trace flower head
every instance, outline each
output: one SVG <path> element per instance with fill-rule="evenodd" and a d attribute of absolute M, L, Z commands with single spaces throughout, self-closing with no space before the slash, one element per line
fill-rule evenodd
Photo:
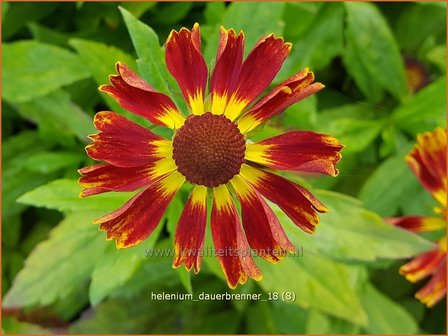
<path fill-rule="evenodd" d="M 447 153 L 447 138 L 445 130 L 439 128 L 432 132 L 427 132 L 418 136 L 418 143 L 406 157 L 406 161 L 423 186 L 427 189 L 440 204 L 442 206 L 434 209 L 438 217 L 408 216 L 387 219 L 393 224 L 414 232 L 420 232 L 437 231 L 446 228 L 447 186 L 447 167 L 446 163 Z M 416 297 L 430 308 L 446 296 L 446 238 L 444 235 L 435 245 L 434 249 L 418 256 L 400 268 L 400 273 L 404 275 L 409 281 L 416 282 L 425 278 L 431 275 L 429 282 L 416 293 Z"/>
<path fill-rule="evenodd" d="M 243 61 L 244 34 L 221 28 L 215 66 L 210 77 L 202 53 L 199 27 L 196 23 L 191 31 L 183 27 L 179 32 L 172 31 L 166 43 L 166 66 L 178 83 L 189 109 L 189 116 L 182 114 L 170 98 L 154 89 L 124 64 L 117 63 L 117 75 L 109 77 L 111 84 L 101 86 L 100 90 L 109 94 L 126 109 L 156 124 L 171 128 L 174 134 L 172 139 L 165 139 L 113 112 L 98 112 L 93 122 L 100 133 L 89 136 L 94 142 L 85 148 L 92 159 L 106 162 L 81 169 L 82 197 L 110 191 L 129 191 L 143 189 L 119 209 L 96 220 L 109 239 L 115 239 L 118 248 L 134 246 L 147 238 L 159 223 L 169 203 L 184 184 L 191 186 L 191 193 L 179 220 L 175 236 L 175 249 L 174 268 L 184 264 L 188 270 L 199 271 L 207 221 L 207 198 L 212 197 L 210 226 L 217 256 L 231 288 L 251 278 L 260 279 L 261 273 L 251 256 L 250 250 L 260 251 L 259 256 L 276 263 L 294 248 L 265 199 L 277 204 L 297 226 L 312 234 L 319 219 L 317 214 L 328 210 L 308 190 L 266 170 L 272 169 L 319 173 L 335 176 L 339 173 L 334 165 L 340 160 L 341 144 L 333 137 L 319 133 L 294 131 L 255 143 L 248 142 L 248 133 L 296 102 L 322 89 L 324 85 L 314 82 L 314 74 L 306 68 L 280 84 L 264 97 L 256 100 L 268 87 L 280 69 L 292 46 L 273 35 L 263 36 Z M 235 205 L 236 198 L 241 206 L 241 220 Z"/>

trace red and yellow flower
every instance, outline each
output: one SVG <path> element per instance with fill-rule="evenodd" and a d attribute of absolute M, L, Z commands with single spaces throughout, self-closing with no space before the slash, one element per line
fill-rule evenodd
<path fill-rule="evenodd" d="M 156 124 L 173 129 L 173 139 L 165 139 L 113 112 L 99 112 L 94 119 L 94 125 L 100 132 L 89 137 L 94 141 L 85 148 L 90 158 L 106 162 L 81 169 L 82 197 L 110 191 L 129 191 L 143 189 L 119 209 L 96 220 L 109 239 L 114 239 L 118 248 L 134 246 L 147 238 L 159 223 L 169 203 L 184 184 L 191 185 L 191 194 L 180 217 L 175 236 L 175 249 L 174 268 L 184 264 L 188 270 L 199 272 L 207 218 L 207 198 L 212 197 L 210 222 L 212 235 L 217 255 L 230 287 L 245 283 L 248 278 L 261 279 L 261 272 L 251 257 L 250 250 L 262 251 L 261 257 L 274 262 L 278 261 L 294 248 L 265 199 L 275 203 L 304 231 L 312 233 L 319 219 L 318 214 L 328 209 L 307 190 L 267 170 L 272 169 L 319 173 L 335 176 L 339 173 L 335 166 L 340 159 L 341 144 L 334 137 L 307 131 L 294 131 L 255 143 L 248 142 L 248 133 L 300 100 L 322 89 L 323 85 L 314 81 L 314 74 L 306 68 L 281 83 L 261 99 L 256 100 L 268 87 L 278 72 L 289 53 L 292 46 L 272 34 L 261 38 L 243 62 L 244 34 L 222 28 L 214 68 L 209 79 L 206 63 L 201 53 L 201 38 L 197 23 L 191 31 L 185 28 L 171 33 L 166 43 L 166 66 L 178 83 L 189 109 L 189 115 L 185 116 L 167 95 L 158 92 L 121 62 L 116 65 L 118 74 L 110 77 L 111 84 L 101 86 L 100 90 L 109 94 L 124 108 Z M 241 221 L 235 204 L 236 197 L 241 205 Z"/>
<path fill-rule="evenodd" d="M 406 216 L 387 220 L 393 224 L 414 232 L 423 232 L 443 230 L 446 226 L 447 188 L 447 138 L 446 131 L 438 127 L 434 132 L 426 132 L 418 136 L 418 143 L 406 157 L 406 161 L 423 186 L 431 193 L 436 200 L 440 203 L 441 207 L 436 207 L 435 211 L 438 217 L 413 216 Z M 446 236 L 443 236 L 439 241 L 435 243 L 435 248 L 418 256 L 400 268 L 400 273 L 404 275 L 409 281 L 416 282 L 430 276 L 432 277 L 427 284 L 416 293 L 416 297 L 430 308 L 446 296 L 446 261 L 447 250 Z"/>

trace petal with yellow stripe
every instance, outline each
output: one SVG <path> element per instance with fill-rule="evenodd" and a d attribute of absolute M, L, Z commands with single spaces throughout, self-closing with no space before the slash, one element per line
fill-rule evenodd
<path fill-rule="evenodd" d="M 80 169 L 79 172 L 82 176 L 79 180 L 79 184 L 84 188 L 79 197 L 86 197 L 106 192 L 114 191 L 119 192 L 126 192 L 133 191 L 150 184 L 161 175 L 154 174 L 153 169 L 153 165 L 142 166 L 138 167 L 118 167 L 107 164 L 98 164 Z"/>
<path fill-rule="evenodd" d="M 283 112 L 286 108 L 299 101 L 324 88 L 324 85 L 318 82 L 314 83 L 314 74 L 306 68 L 289 78 L 280 84 L 253 106 L 238 122 L 241 132 L 248 133 L 263 123 Z"/>
<path fill-rule="evenodd" d="M 429 282 L 422 288 L 417 292 L 415 296 L 423 303 L 430 308 L 439 302 L 446 296 L 447 286 L 447 277 L 446 262 L 443 262 L 433 276 Z"/>
<path fill-rule="evenodd" d="M 293 131 L 255 143 L 246 145 L 246 160 L 248 160 L 274 169 L 318 173 L 335 176 L 339 173 L 335 166 L 341 157 L 340 151 L 344 146 L 334 137 L 309 131 Z"/>
<path fill-rule="evenodd" d="M 446 129 L 438 128 L 432 132 L 426 132 L 417 136 L 418 143 L 411 152 L 407 155 L 406 159 L 409 165 L 424 187 L 446 208 L 447 202 L 447 140 Z"/>
<path fill-rule="evenodd" d="M 243 227 L 250 247 L 261 257 L 271 262 L 276 263 L 285 257 L 288 251 L 293 252 L 294 246 L 287 237 L 277 217 L 258 192 L 251 187 L 241 176 L 237 175 L 230 181 L 238 196 L 241 205 L 242 219 Z"/>
<path fill-rule="evenodd" d="M 227 30 L 221 27 L 220 32 L 220 37 L 216 59 L 216 64 L 211 77 L 210 87 L 211 99 L 211 112 L 214 114 L 224 114 L 229 98 L 234 92 L 238 77 L 240 73 L 243 60 L 244 46 L 244 34 L 241 32 L 237 35 L 233 29 Z"/>
<path fill-rule="evenodd" d="M 105 161 L 116 166 L 123 167 L 136 167 L 149 164 L 161 158 L 171 156 L 172 150 L 172 141 L 164 139 L 148 130 L 117 114 L 112 112 L 100 112 L 95 115 L 94 122 L 95 127 L 102 132 L 88 136 L 94 142 L 85 148 L 89 156 L 94 159 L 100 161 Z"/>
<path fill-rule="evenodd" d="M 260 39 L 244 61 L 234 87 L 234 91 L 227 99 L 228 102 L 226 107 L 225 114 L 229 119 L 233 121 L 240 115 L 243 110 L 264 92 L 278 73 L 283 63 L 286 59 L 291 49 L 291 44 L 284 42 L 283 38 L 278 38 L 271 34 Z"/>
<path fill-rule="evenodd" d="M 386 221 L 392 224 L 411 231 L 416 232 L 423 232 L 434 231 L 442 229 L 446 227 L 446 222 L 441 218 L 437 217 L 415 216 L 403 216 L 401 217 L 391 218 L 387 218 Z"/>
<path fill-rule="evenodd" d="M 201 39 L 199 25 L 196 23 L 191 31 L 184 27 L 178 32 L 174 30 L 170 33 L 166 43 L 166 64 L 168 69 L 178 83 L 181 89 L 185 99 L 193 114 L 200 115 L 204 113 L 204 106 L 205 92 L 207 84 L 208 72 L 206 64 L 201 52 Z"/>
<path fill-rule="evenodd" d="M 435 249 L 430 251 L 420 254 L 409 262 L 404 265 L 400 267 L 400 274 L 404 275 L 409 282 L 416 282 L 427 277 L 435 272 L 435 271 L 441 264 L 446 258 L 445 253 L 439 249 Z"/>
<path fill-rule="evenodd" d="M 243 231 L 235 206 L 226 185 L 221 185 L 213 189 L 213 206 L 211 216 L 211 230 L 216 254 L 225 275 L 230 288 L 234 288 L 239 284 L 244 284 L 249 277 L 259 281 L 262 277 L 261 272 L 253 260 L 251 255 L 251 251 Z"/>
<path fill-rule="evenodd" d="M 179 128 L 183 125 L 185 118 L 181 115 L 173 101 L 168 96 L 157 91 L 136 74 L 128 67 L 122 63 L 118 62 L 116 68 L 119 74 L 115 76 L 110 76 L 111 85 L 103 85 L 99 87 L 100 91 L 108 93 L 112 97 L 124 108 L 133 113 L 147 119 L 153 123 L 175 129 Z"/>
<path fill-rule="evenodd" d="M 173 261 L 173 267 L 178 267 L 183 264 L 184 264 L 188 271 L 194 268 L 195 273 L 199 272 L 202 260 L 203 246 L 204 242 L 207 217 L 207 187 L 198 185 L 196 185 L 193 190 L 191 195 L 185 206 L 178 223 L 176 231 L 174 244 L 175 248 L 175 257 Z"/>
<path fill-rule="evenodd" d="M 136 195 L 119 209 L 94 221 L 96 224 L 100 224 L 99 229 L 107 232 L 107 240 L 115 239 L 117 248 L 124 248 L 133 246 L 139 244 L 144 240 L 152 233 L 159 223 L 165 212 L 168 205 L 179 189 L 186 180 L 179 172 L 174 172 L 157 181 Z"/>
<path fill-rule="evenodd" d="M 307 233 L 313 233 L 319 221 L 318 212 L 325 212 L 329 210 L 309 192 L 304 188 L 293 183 L 277 175 L 243 164 L 239 174 L 254 187 L 259 192 L 265 197 L 274 203 L 276 203 L 295 224 Z"/>

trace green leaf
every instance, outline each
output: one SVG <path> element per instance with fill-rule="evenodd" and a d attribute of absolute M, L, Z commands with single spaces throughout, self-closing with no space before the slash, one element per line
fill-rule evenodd
<path fill-rule="evenodd" d="M 63 86 L 88 77 L 89 73 L 79 57 L 66 49 L 34 41 L 20 41 L 3 45 L 3 95 L 6 100 L 12 102 L 25 102 L 37 97 L 45 95 Z"/>
<path fill-rule="evenodd" d="M 68 35 L 61 32 L 33 22 L 27 25 L 28 26 L 34 38 L 40 42 L 59 46 L 65 48 L 69 48 L 68 39 Z"/>
<path fill-rule="evenodd" d="M 316 109 L 317 101 L 316 96 L 312 95 L 306 99 L 299 102 L 291 106 L 281 115 L 282 125 L 288 127 L 292 127 L 295 129 L 312 130 L 316 128 L 317 116 L 317 107 Z"/>
<path fill-rule="evenodd" d="M 307 310 L 303 309 L 297 305 L 293 305 L 288 303 L 276 301 L 277 302 L 272 302 L 272 317 L 274 321 L 278 334 L 305 334 L 305 328 L 308 316 Z"/>
<path fill-rule="evenodd" d="M 168 3 L 164 6 L 158 8 L 157 15 L 153 17 L 152 21 L 157 24 L 173 25 L 178 22 L 185 18 L 188 14 L 193 6 L 193 3 L 189 2 L 171 2 L 173 3 Z"/>
<path fill-rule="evenodd" d="M 362 120 L 347 118 L 341 118 L 339 119 L 335 119 L 327 123 L 317 121 L 320 126 L 318 130 L 336 137 L 340 141 L 344 144 L 343 154 L 349 152 L 349 153 L 360 152 L 364 150 L 367 147 L 376 139 L 380 132 L 382 127 L 382 120 Z"/>
<path fill-rule="evenodd" d="M 398 47 L 390 30 L 383 16 L 381 15 L 376 6 L 370 3 L 364 3 L 346 2 L 345 5 L 347 12 L 346 47 L 343 59 L 347 70 L 354 79 L 359 87 L 366 97 L 375 102 L 381 100 L 382 96 L 382 89 L 384 89 L 393 95 L 396 99 L 401 101 L 408 93 L 407 88 L 403 62 Z"/>
<path fill-rule="evenodd" d="M 354 334 L 359 333 L 360 327 L 354 324 L 352 324 L 344 320 L 330 316 L 314 309 L 309 311 L 307 315 L 306 326 L 306 332 L 302 332 L 305 334 Z"/>
<path fill-rule="evenodd" d="M 283 19 L 285 23 L 284 30 L 284 36 L 287 41 L 294 41 L 299 39 L 309 27 L 311 22 L 313 21 L 320 9 L 325 3 L 319 2 L 286 2 L 285 7 L 283 15 Z"/>
<path fill-rule="evenodd" d="M 109 242 L 103 254 L 96 263 L 91 276 L 92 280 L 89 289 L 89 295 L 90 303 L 95 306 L 99 303 L 107 296 L 131 279 L 146 258 L 145 250 L 149 248 L 153 248 L 162 228 L 160 224 L 147 240 L 140 244 L 134 247 L 126 249 L 116 249 L 114 242 Z"/>
<path fill-rule="evenodd" d="M 37 187 L 49 181 L 55 177 L 51 173 L 43 175 L 31 170 L 22 163 L 30 157 L 48 149 L 50 145 L 42 141 L 36 131 L 25 131 L 9 138 L 4 142 L 2 150 L 3 165 L 2 184 L 2 218 L 10 224 L 11 216 L 18 215 L 26 206 L 16 203 L 16 199 L 24 193 Z"/>
<path fill-rule="evenodd" d="M 361 296 L 362 303 L 368 317 L 368 325 L 365 327 L 366 333 L 373 334 L 416 334 L 419 330 L 418 325 L 409 313 L 402 307 L 384 295 L 374 287 L 368 283 L 365 288 Z"/>
<path fill-rule="evenodd" d="M 64 179 L 59 179 L 37 188 L 21 196 L 18 200 L 18 202 L 38 207 L 42 207 L 59 210 L 64 212 L 73 211 L 88 211 L 95 210 L 110 211 L 120 207 L 130 198 L 130 193 L 111 193 L 98 195 L 87 198 L 80 198 L 79 195 L 81 188 L 76 180 Z"/>
<path fill-rule="evenodd" d="M 361 207 L 361 203 L 357 200 L 339 193 L 324 191 L 314 191 L 315 196 L 324 203 L 329 209 L 328 213 L 320 215 L 320 222 L 314 235 L 310 236 L 299 230 L 283 212 L 277 210 L 276 213 L 292 242 L 297 246 L 303 246 L 305 258 L 306 260 L 306 251 L 311 251 L 315 253 L 323 253 L 334 259 L 349 261 L 361 261 L 368 262 L 377 261 L 383 258 L 392 259 L 407 258 L 434 248 L 432 243 L 411 232 L 398 228 L 386 223 L 376 214 Z"/>
<path fill-rule="evenodd" d="M 397 127 L 410 134 L 415 135 L 426 131 L 430 131 L 437 127 L 446 127 L 446 76 L 441 76 L 441 77 L 420 91 L 410 99 L 398 107 L 392 112 L 391 119 Z"/>
<path fill-rule="evenodd" d="M 120 6 L 133 15 L 138 18 L 142 16 L 145 12 L 154 7 L 157 3 L 158 2 L 121 2 Z"/>
<path fill-rule="evenodd" d="M 297 72 L 308 65 L 313 70 L 320 69 L 328 65 L 331 60 L 336 56 L 341 54 L 343 49 L 343 21 L 344 12 L 342 3 L 327 3 L 322 6 L 314 17 L 313 21 L 309 25 L 305 32 L 303 32 L 293 44 L 292 52 L 286 61 L 279 76 L 282 78 Z"/>
<path fill-rule="evenodd" d="M 84 159 L 84 155 L 74 152 L 48 152 L 44 151 L 33 154 L 29 156 L 25 159 L 20 161 L 20 165 L 23 165 L 24 168 L 34 172 L 45 174 L 52 173 L 68 167 L 75 166 Z"/>
<path fill-rule="evenodd" d="M 417 4 L 412 4 L 401 12 L 400 16 L 398 18 L 395 29 L 396 35 L 396 39 L 402 49 L 407 53 L 415 55 L 419 50 L 427 39 L 439 34 L 445 35 L 446 17 L 446 9 L 438 7 L 434 4 L 429 4 L 426 6 L 421 6 Z"/>
<path fill-rule="evenodd" d="M 3 40 L 7 40 L 26 26 L 27 23 L 40 20 L 48 15 L 58 8 L 58 4 L 54 2 L 48 2 L 39 4 L 30 2 L 16 3 L 2 3 L 2 10 L 7 4 L 8 8 L 6 13 L 3 12 L 4 18 L 2 25 L 2 36 Z"/>
<path fill-rule="evenodd" d="M 79 39 L 72 39 L 68 42 L 78 53 L 92 76 L 98 85 L 101 85 L 109 83 L 108 76 L 116 73 L 115 66 L 116 62 L 121 61 L 131 68 L 135 70 L 136 66 L 135 60 L 129 55 L 120 49 L 116 47 L 97 42 Z M 105 94 L 101 94 L 102 97 L 111 109 L 116 112 L 122 112 L 127 116 L 132 115 L 127 112 L 112 98 Z"/>
<path fill-rule="evenodd" d="M 18 307 L 46 306 L 69 295 L 73 290 L 88 279 L 97 259 L 93 256 L 98 256 L 105 246 L 104 239 L 98 232 L 96 227 L 90 223 L 97 214 L 86 212 L 80 212 L 69 216 L 58 225 L 51 233 L 49 238 L 37 246 L 27 259 L 24 267 L 16 277 L 11 288 L 6 295 L 2 305 L 9 308 Z"/>
<path fill-rule="evenodd" d="M 247 334 L 279 334 L 277 329 L 274 321 L 272 308 L 268 302 L 256 302 L 255 304 L 248 307 L 246 314 Z"/>
<path fill-rule="evenodd" d="M 365 313 L 357 296 L 356 291 L 350 280 L 350 272 L 347 266 L 336 262 L 322 255 L 312 253 L 305 250 L 305 255 L 302 257 L 289 257 L 279 263 L 274 265 L 263 261 L 259 265 L 264 274 L 264 278 L 259 284 L 266 292 L 277 292 L 281 295 L 286 292 L 294 293 L 295 299 L 292 303 L 304 308 L 314 308 L 332 315 L 352 322 L 361 325 L 365 325 L 367 321 Z"/>
<path fill-rule="evenodd" d="M 250 50 L 263 35 L 273 33 L 278 36 L 282 34 L 282 17 L 285 4 L 280 2 L 232 2 L 227 8 L 223 17 L 221 24 L 227 29 L 233 28 L 237 31 L 244 30 L 246 45 L 245 52 L 246 56 Z M 213 34 L 207 40 L 207 44 L 204 53 L 206 61 L 209 61 L 215 57 L 219 39 L 219 25 L 217 24 Z"/>
<path fill-rule="evenodd" d="M 433 244 L 417 235 L 408 231 L 393 226 L 384 222 L 378 215 L 363 208 L 358 200 L 338 193 L 326 191 L 319 191 L 316 196 L 329 208 L 329 213 L 321 215 L 321 222 L 314 237 L 315 243 L 320 250 L 335 258 L 341 258 L 349 260 L 358 260 L 373 261 L 382 258 L 407 258 L 433 248 Z M 338 239 L 334 239 L 337 235 Z"/>
<path fill-rule="evenodd" d="M 427 60 L 439 67 L 442 72 L 446 74 L 446 57 L 447 59 L 446 46 L 444 45 L 438 45 L 432 49 L 427 52 L 426 56 Z"/>
<path fill-rule="evenodd" d="M 46 149 L 50 146 L 46 143 L 42 142 L 37 132 L 29 130 L 24 130 L 18 134 L 8 138 L 3 144 L 2 149 L 2 157 L 3 163 L 11 159 L 16 158 L 18 153 L 22 154 Z"/>
<path fill-rule="evenodd" d="M 204 11 L 204 17 L 207 24 L 210 24 L 215 25 L 221 21 L 226 9 L 225 3 L 223 2 L 206 2 L 206 7 Z"/>
<path fill-rule="evenodd" d="M 21 322 L 11 317 L 5 317 L 2 322 L 2 334 L 13 334 L 17 335 L 34 334 L 32 335 L 39 334 L 48 335 L 52 332 L 37 325 L 31 324 L 32 323 Z"/>
<path fill-rule="evenodd" d="M 160 45 L 158 36 L 153 29 L 135 18 L 133 15 L 121 7 L 120 9 L 132 40 L 134 47 L 139 58 L 137 64 L 142 77 L 156 89 L 161 92 L 171 96 L 181 110 L 187 111 L 185 101 L 181 95 L 172 95 L 171 92 L 181 92 L 177 83 L 169 73 L 166 67 L 164 53 Z"/>
<path fill-rule="evenodd" d="M 419 184 L 417 179 L 408 166 L 405 161 L 404 156 L 398 156 L 389 158 L 381 164 L 367 180 L 361 189 L 359 196 L 366 208 L 376 212 L 382 216 L 391 216 L 395 214 L 399 207 L 404 195 L 410 195 L 412 190 Z"/>
<path fill-rule="evenodd" d="M 72 102 L 69 95 L 64 90 L 57 90 L 47 95 L 37 98 L 32 101 L 18 104 L 18 108 L 19 112 L 22 116 L 31 120 L 40 126 L 44 131 L 49 129 L 55 129 L 63 134 L 76 135 L 82 142 L 87 142 L 87 135 L 95 133 L 91 117 L 84 112 L 79 106 Z"/>

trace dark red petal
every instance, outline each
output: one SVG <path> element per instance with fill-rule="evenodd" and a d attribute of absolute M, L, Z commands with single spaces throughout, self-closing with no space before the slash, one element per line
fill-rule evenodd
<path fill-rule="evenodd" d="M 220 34 L 220 38 L 217 51 L 216 64 L 212 74 L 210 86 L 212 113 L 217 114 L 223 114 L 227 103 L 234 91 L 237 80 L 240 73 L 243 59 L 244 47 L 244 35 L 241 31 L 237 36 L 233 28 L 228 31 L 221 27 Z"/>
<path fill-rule="evenodd" d="M 84 188 L 80 195 L 81 197 L 85 197 L 111 191 L 124 192 L 133 191 L 138 189 L 151 183 L 160 176 L 154 170 L 152 165 L 136 167 L 118 167 L 107 164 L 99 164 L 82 168 L 78 171 L 83 175 L 79 180 L 80 185 Z"/>
<path fill-rule="evenodd" d="M 171 142 L 162 138 L 146 129 L 115 113 L 111 112 L 100 112 L 95 115 L 94 122 L 95 127 L 102 132 L 101 133 L 88 136 L 95 142 L 86 147 L 86 151 L 91 158 L 101 161 L 106 161 L 114 165 L 124 167 L 135 167 L 149 164 L 165 156 L 166 148 L 170 147 Z"/>
<path fill-rule="evenodd" d="M 286 108 L 299 101 L 321 90 L 325 86 L 319 82 L 313 83 L 315 75 L 306 68 L 280 84 L 276 87 L 267 95 L 254 105 L 238 122 L 240 130 L 244 133 L 246 133 L 254 129 L 261 124 L 283 112 Z"/>
<path fill-rule="evenodd" d="M 96 220 L 95 223 L 100 224 L 100 230 L 107 231 L 107 239 L 115 239 L 117 248 L 124 248 L 133 246 L 138 244 L 147 238 L 153 231 L 159 223 L 164 214 L 169 203 L 186 180 L 179 172 L 175 172 L 156 182 L 136 195 L 123 206 L 117 210 Z"/>
<path fill-rule="evenodd" d="M 178 32 L 173 30 L 169 36 L 166 45 L 166 61 L 167 67 L 170 72 L 177 81 L 188 104 L 193 114 L 204 114 L 204 105 L 205 91 L 207 84 L 208 73 L 206 64 L 201 52 L 199 24 L 195 24 L 191 32 L 187 29 L 183 28 Z"/>
<path fill-rule="evenodd" d="M 172 128 L 180 128 L 183 124 L 185 118 L 180 114 L 176 106 L 168 96 L 157 91 L 144 81 L 128 67 L 121 63 L 117 63 L 117 70 L 120 75 L 114 76 L 110 76 L 111 85 L 102 85 L 99 90 L 107 93 L 111 96 L 122 106 L 131 112 L 141 116 L 156 124 Z"/>
<path fill-rule="evenodd" d="M 446 131 L 438 127 L 434 132 L 427 132 L 418 136 L 418 143 L 406 158 L 409 165 L 422 184 L 445 208 L 447 204 L 447 146 L 447 140 Z"/>
<path fill-rule="evenodd" d="M 267 260 L 275 263 L 284 258 L 288 251 L 293 252 L 294 246 L 287 237 L 277 217 L 258 192 L 245 182 L 241 177 L 237 175 L 231 181 L 240 201 L 241 206 L 243 227 L 249 244 L 252 249 L 256 251 L 259 256 Z"/>
<path fill-rule="evenodd" d="M 331 136 L 308 131 L 293 131 L 288 133 L 273 137 L 254 144 L 248 144 L 246 151 L 246 159 L 266 166 L 275 169 L 300 171 L 327 174 L 335 177 L 339 171 L 334 167 L 341 157 L 340 150 L 344 147 L 337 139 Z"/>
<path fill-rule="evenodd" d="M 432 274 L 441 264 L 445 260 L 446 256 L 444 252 L 440 249 L 436 249 L 424 253 L 419 255 L 404 265 L 400 269 L 400 274 L 404 275 L 409 281 L 414 282 L 418 281 Z"/>
<path fill-rule="evenodd" d="M 432 307 L 439 302 L 446 296 L 447 286 L 447 280 L 446 259 L 440 266 L 431 279 L 425 286 L 416 293 L 416 297 L 423 303 L 427 305 L 428 307 Z"/>
<path fill-rule="evenodd" d="M 413 216 L 405 216 L 401 217 L 391 218 L 386 218 L 386 221 L 392 224 L 414 232 L 422 232 L 438 230 L 444 228 L 446 225 L 445 221 L 441 218 L 435 217 Z"/>
<path fill-rule="evenodd" d="M 195 273 L 199 272 L 202 260 L 202 252 L 204 241 L 207 216 L 207 187 L 197 185 L 194 189 L 182 213 L 177 226 L 175 237 L 175 258 L 173 261 L 173 266 L 178 268 L 181 264 L 185 264 L 187 271 L 194 267 Z"/>
<path fill-rule="evenodd" d="M 276 38 L 273 34 L 262 37 L 244 61 L 242 65 L 241 70 L 235 85 L 235 91 L 226 109 L 225 115 L 232 120 L 233 120 L 240 114 L 242 110 L 256 99 L 269 85 L 275 77 L 289 53 L 291 49 L 291 44 L 284 42 L 283 38 Z"/>
<path fill-rule="evenodd" d="M 254 168 L 245 164 L 241 167 L 240 175 L 251 184 L 265 197 L 279 206 L 291 219 L 299 227 L 306 232 L 311 233 L 315 232 L 315 226 L 319 223 L 319 218 L 317 212 L 324 212 L 329 210 L 311 194 L 305 189 L 277 175 Z"/>
<path fill-rule="evenodd" d="M 262 277 L 260 271 L 251 256 L 251 251 L 244 234 L 235 206 L 225 184 L 213 189 L 214 195 L 214 199 L 211 217 L 211 228 L 216 254 L 226 277 L 230 288 L 235 288 L 239 283 L 244 284 L 249 277 L 259 281 Z"/>

